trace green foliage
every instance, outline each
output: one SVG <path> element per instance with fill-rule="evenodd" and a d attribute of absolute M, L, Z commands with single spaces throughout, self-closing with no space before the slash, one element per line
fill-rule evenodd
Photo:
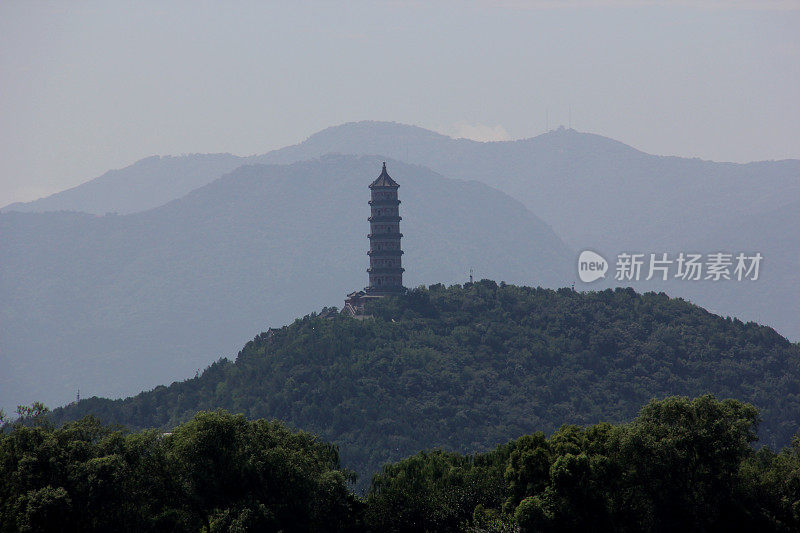
<path fill-rule="evenodd" d="M 500 465 L 497 461 L 475 458 L 442 451 L 423 452 L 394 464 L 385 465 L 381 473 L 374 475 L 367 499 L 367 521 L 374 531 L 398 532 L 407 530 L 445 532 L 462 530 L 477 507 L 498 507 L 504 492 L 504 482 Z"/>
<path fill-rule="evenodd" d="M 750 487 L 750 495 L 755 505 L 762 509 L 767 509 L 766 514 L 785 531 L 800 529 L 800 434 L 793 439 L 792 445 L 777 453 L 767 448 L 763 448 L 745 461 L 740 470 L 741 479 Z"/>
<path fill-rule="evenodd" d="M 638 294 L 629 288 L 582 293 L 567 289 L 553 290 L 506 285 L 484 280 L 462 286 L 418 288 L 401 297 L 379 299 L 370 307 L 371 320 L 309 315 L 288 326 L 261 334 L 243 348 L 234 362 L 222 359 L 194 378 L 123 400 L 88 399 L 54 412 L 52 418 L 56 423 L 92 414 L 107 422 L 135 428 L 157 427 L 166 430 L 191 418 L 198 411 L 222 408 L 254 418 L 276 418 L 317 434 L 342 448 L 342 464 L 360 473 L 362 491 L 382 464 L 412 455 L 422 449 L 440 448 L 465 454 L 483 450 L 536 431 L 550 434 L 563 424 L 591 425 L 601 421 L 616 423 L 631 420 L 647 400 L 675 395 L 694 397 L 707 393 L 740 399 L 757 406 L 763 417 L 759 440 L 775 449 L 788 444 L 800 421 L 800 349 L 767 327 L 719 317 L 687 302 L 656 293 Z"/>
<path fill-rule="evenodd" d="M 405 527 L 417 531 L 527 532 L 614 531 L 797 531 L 800 524 L 800 440 L 777 454 L 764 447 L 757 452 L 752 448 L 759 413 L 751 406 L 732 400 L 719 401 L 708 395 L 691 400 L 680 396 L 648 403 L 631 423 L 619 425 L 600 424 L 583 428 L 566 424 L 547 439 L 541 433 L 522 437 L 487 453 L 465 456 L 440 452 L 424 453 L 388 466 L 374 480 L 367 498 L 366 522 L 371 531 L 402 531 Z M 462 483 L 465 479 L 482 480 L 478 483 Z"/>
<path fill-rule="evenodd" d="M 46 417 L 50 410 L 41 402 L 33 402 L 30 406 L 20 405 L 17 406 L 17 422 L 37 425 L 46 423 Z M 4 422 L 5 418 L 4 413 L 0 412 L 0 422 Z"/>
<path fill-rule="evenodd" d="M 344 531 L 359 526 L 360 503 L 346 488 L 350 473 L 340 470 L 337 449 L 307 433 L 290 431 L 278 422 L 253 421 L 221 411 L 200 413 L 169 435 L 150 430 L 132 434 L 99 425 L 97 419 L 85 418 L 56 429 L 46 425 L 29 426 L 22 416 L 9 432 L 0 433 L 0 531 L 221 531 L 272 530 L 297 531 Z"/>
<path fill-rule="evenodd" d="M 639 513 L 650 529 L 658 529 L 658 525 L 668 523 L 678 528 L 705 528 L 726 523 L 733 529 L 749 517 L 743 516 L 737 500 L 742 500 L 735 492 L 739 468 L 742 462 L 753 454 L 751 445 L 756 439 L 757 411 L 754 407 L 731 400 L 719 402 L 708 395 L 691 401 L 681 397 L 647 405 L 624 434 L 614 441 L 615 452 L 628 467 L 621 481 L 636 488 L 626 492 L 634 510 Z"/>
<path fill-rule="evenodd" d="M 90 417 L 55 428 L 45 423 L 29 426 L 22 418 L 0 435 L 0 531 L 262 531 L 467 532 L 471 533 L 733 531 L 788 532 L 800 530 L 800 434 L 790 446 L 776 453 L 768 448 L 754 449 L 759 412 L 751 405 L 706 395 L 693 399 L 674 397 L 649 402 L 632 422 L 615 425 L 604 423 L 584 427 L 565 425 L 547 438 L 541 433 L 523 436 L 484 453 L 464 455 L 441 450 L 425 451 L 384 466 L 374 477 L 365 498 L 360 499 L 347 488 L 353 477 L 340 468 L 337 448 L 307 433 L 291 431 L 278 422 L 252 421 L 224 411 L 202 412 L 167 435 L 152 430 L 130 433 L 103 426 Z"/>

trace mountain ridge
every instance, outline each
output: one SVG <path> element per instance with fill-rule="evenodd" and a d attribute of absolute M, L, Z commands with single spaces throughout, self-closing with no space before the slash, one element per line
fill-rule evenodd
<path fill-rule="evenodd" d="M 25 212 L 76 211 L 99 215 L 110 213 L 127 214 L 147 210 L 181 197 L 192 190 L 209 182 L 241 165 L 247 158 L 225 153 L 202 154 L 196 153 L 177 156 L 165 156 L 155 155 L 142 158 L 127 166 L 110 170 L 97 177 L 75 186 L 42 198 L 28 202 L 15 202 L 0 208 L 0 212 Z"/>
<path fill-rule="evenodd" d="M 311 135 L 301 142 L 261 154 L 242 156 L 229 153 L 198 153 L 178 155 L 156 155 L 145 157 L 125 167 L 110 170 L 102 175 L 75 186 L 42 198 L 28 202 L 15 202 L 2 207 L 0 211 L 30 211 L 71 210 L 102 214 L 113 212 L 126 214 L 151 208 L 181 196 L 160 195 L 157 199 L 147 198 L 147 203 L 134 207 L 107 206 L 97 202 L 85 206 L 70 204 L 75 198 L 65 198 L 80 192 L 89 196 L 97 193 L 91 187 L 106 186 L 127 171 L 133 172 L 152 163 L 170 164 L 185 161 L 190 167 L 196 158 L 214 158 L 224 160 L 223 171 L 199 176 L 191 182 L 192 188 L 178 188 L 184 194 L 243 164 L 273 163 L 284 164 L 310 158 L 308 149 L 315 150 L 313 158 L 330 153 L 365 155 L 372 153 L 387 153 L 383 150 L 354 150 L 351 141 L 339 150 L 332 148 L 341 134 L 351 135 L 355 131 L 362 130 L 370 136 L 376 136 L 376 128 L 383 130 L 377 136 L 395 138 L 399 136 L 414 139 L 426 139 L 455 146 L 467 146 L 480 149 L 485 146 L 513 146 L 542 144 L 558 147 L 557 141 L 567 138 L 590 140 L 621 152 L 660 158 L 739 166 L 767 163 L 794 162 L 798 159 L 767 160 L 744 163 L 720 162 L 695 157 L 689 158 L 683 156 L 650 154 L 618 140 L 598 134 L 560 127 L 534 136 L 515 140 L 482 142 L 464 138 L 455 138 L 417 126 L 394 122 L 372 121 L 356 121 L 328 127 Z M 144 179 L 134 174 L 133 178 Z M 403 160 L 401 156 L 393 158 Z"/>

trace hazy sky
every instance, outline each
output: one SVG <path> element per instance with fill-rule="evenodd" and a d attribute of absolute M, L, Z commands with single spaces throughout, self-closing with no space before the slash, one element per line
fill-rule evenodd
<path fill-rule="evenodd" d="M 298 142 L 324 127 L 357 120 L 391 120 L 481 140 L 530 137 L 545 132 L 547 115 L 551 128 L 570 120 L 576 129 L 606 135 L 651 153 L 734 161 L 800 158 L 800 1 L 722 1 L 655 3 L 612 1 L 560 2 L 388 2 L 384 3 L 144 2 L 42 2 L 4 0 L 0 5 L 0 204 L 33 199 L 80 183 L 149 155 L 206 152 L 259 153 Z"/>

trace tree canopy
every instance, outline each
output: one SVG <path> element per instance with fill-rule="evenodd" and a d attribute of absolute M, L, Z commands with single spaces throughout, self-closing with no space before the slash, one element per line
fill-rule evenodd
<path fill-rule="evenodd" d="M 0 434 L 0 532 L 27 531 L 215 531 L 504 532 L 595 532 L 738 531 L 788 532 L 800 530 L 800 436 L 780 452 L 754 447 L 759 414 L 752 405 L 705 395 L 697 398 L 673 397 L 649 402 L 631 422 L 620 424 L 564 425 L 548 437 L 541 432 L 521 436 L 484 453 L 464 454 L 437 449 L 425 450 L 383 467 L 372 478 L 364 498 L 353 493 L 351 473 L 340 468 L 337 448 L 310 434 L 293 431 L 276 421 L 250 420 L 224 411 L 202 412 L 167 433 L 153 430 L 134 432 L 102 425 L 92 416 L 56 428 L 49 423 L 42 408 L 23 412 L 19 420 Z"/>
<path fill-rule="evenodd" d="M 361 504 L 346 486 L 353 474 L 340 468 L 337 448 L 307 433 L 290 431 L 283 424 L 263 420 L 247 421 L 243 416 L 220 411 L 200 413 L 168 434 L 153 429 L 134 433 L 103 425 L 92 416 L 54 428 L 42 418 L 19 420 L 0 440 L 0 531 L 199 531 L 260 530 L 311 531 L 345 531 L 359 525 L 356 516 Z"/>

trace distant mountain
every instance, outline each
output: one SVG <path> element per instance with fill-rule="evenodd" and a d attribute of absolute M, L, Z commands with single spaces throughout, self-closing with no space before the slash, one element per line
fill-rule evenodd
<path fill-rule="evenodd" d="M 556 233 L 577 248 L 612 248 L 657 251 L 710 229 L 724 228 L 742 218 L 769 209 L 781 207 L 800 197 L 800 159 L 739 164 L 650 155 L 609 138 L 562 128 L 529 139 L 488 143 L 452 138 L 417 127 L 385 122 L 357 122 L 329 128 L 313 135 L 301 144 L 277 150 L 256 158 L 260 162 L 288 162 L 329 153 L 374 153 L 425 166 L 445 175 L 481 181 L 499 189 L 518 199 L 553 226 Z"/>
<path fill-rule="evenodd" d="M 760 252 L 764 258 L 759 280 L 744 283 L 736 282 L 734 286 L 711 283 L 678 287 L 685 294 L 701 305 L 707 305 L 718 312 L 731 314 L 731 309 L 747 310 L 747 318 L 772 325 L 795 341 L 800 340 L 800 199 L 788 204 L 740 218 L 724 228 L 718 228 L 691 240 L 688 247 L 694 250 Z M 674 293 L 676 288 L 664 287 Z"/>
<path fill-rule="evenodd" d="M 54 406 L 73 399 L 78 387 L 83 395 L 121 396 L 192 374 L 220 356 L 233 354 L 240 341 L 269 326 L 281 326 L 308 309 L 342 305 L 345 293 L 366 286 L 369 183 L 379 174 L 382 160 L 375 157 L 329 156 L 290 165 L 248 165 L 157 209 L 135 214 L 98 216 L 76 213 L 0 213 L 0 369 L 0 406 L 6 409 L 38 399 Z M 463 282 L 472 266 L 480 276 L 551 287 L 566 285 L 572 278 L 572 253 L 543 222 L 510 197 L 483 184 L 447 179 L 423 167 L 388 161 L 389 173 L 399 182 L 406 286 L 437 282 Z"/>
<path fill-rule="evenodd" d="M 421 450 L 439 447 L 464 453 L 479 451 L 534 431 L 552 432 L 560 425 L 631 421 L 644 401 L 674 395 L 696 396 L 710 392 L 720 398 L 735 398 L 755 404 L 761 412 L 760 443 L 776 447 L 787 445 L 800 424 L 800 346 L 792 344 L 769 327 L 722 318 L 682 300 L 655 293 L 639 294 L 630 289 L 585 293 L 562 288 L 557 291 L 498 284 L 485 280 L 448 289 L 440 285 L 414 291 L 406 297 L 377 302 L 370 310 L 375 320 L 307 316 L 287 327 L 260 334 L 243 348 L 235 362 L 221 361 L 208 368 L 201 376 L 122 400 L 89 399 L 55 412 L 55 420 L 61 422 L 88 414 L 133 427 L 171 428 L 202 410 L 225 408 L 255 418 L 278 418 L 339 444 L 344 466 L 358 470 L 365 485 L 382 464 Z"/>
<path fill-rule="evenodd" d="M 646 282 L 647 266 L 643 267 L 640 281 L 615 281 L 613 263 L 606 280 L 588 284 L 579 284 L 580 288 L 600 288 L 624 285 L 640 290 L 663 291 L 671 295 L 683 297 L 715 313 L 768 324 L 794 341 L 800 340 L 800 230 L 800 202 L 787 198 L 788 204 L 739 217 L 723 227 L 708 226 L 686 235 L 684 239 L 661 251 L 670 253 L 668 257 L 674 261 L 679 252 L 711 254 L 719 252 L 735 255 L 741 252 L 749 256 L 759 253 L 762 257 L 757 280 L 747 279 L 737 281 L 733 272 L 733 264 L 730 269 L 731 280 L 709 281 L 687 281 L 673 278 L 665 282 L 655 279 Z M 618 253 L 627 250 L 613 249 L 603 252 L 604 257 L 612 261 Z M 674 263 L 670 274 L 677 272 Z"/>
<path fill-rule="evenodd" d="M 111 171 L 80 186 L 34 202 L 8 205 L 4 210 L 33 211 L 73 210 L 97 214 L 116 212 L 122 214 L 145 210 L 177 198 L 246 163 L 288 164 L 332 153 L 364 155 L 377 154 L 423 166 L 449 177 L 481 181 L 522 201 L 528 208 L 553 226 L 555 232 L 576 248 L 631 249 L 654 252 L 686 242 L 687 238 L 722 230 L 748 216 L 785 206 L 800 196 L 800 160 L 771 161 L 740 164 L 651 155 L 606 137 L 562 128 L 529 139 L 487 143 L 449 137 L 422 128 L 395 123 L 365 121 L 330 127 L 300 143 L 258 156 L 239 157 L 226 154 L 147 158 L 121 170 Z"/>
<path fill-rule="evenodd" d="M 154 156 L 143 159 L 123 169 L 111 170 L 101 176 L 77 186 L 35 201 L 11 204 L 3 208 L 0 212 L 14 211 L 20 212 L 74 211 L 101 215 L 109 213 L 126 214 L 143 211 L 160 206 L 210 182 L 246 163 L 249 159 L 227 154 L 193 154 L 181 156 Z"/>
<path fill-rule="evenodd" d="M 720 313 L 768 323 L 793 340 L 800 340 L 800 322 L 796 319 L 800 292 L 796 267 L 798 263 L 792 251 L 799 248 L 797 225 L 781 225 L 780 218 L 792 217 L 800 194 L 800 160 L 771 161 L 739 164 L 650 155 L 612 139 L 562 128 L 527 140 L 486 143 L 448 137 L 417 127 L 385 122 L 357 122 L 325 129 L 299 144 L 254 157 L 209 156 L 220 164 L 203 175 L 203 156 L 146 160 L 119 172 L 126 179 L 98 179 L 71 190 L 77 199 L 70 204 L 53 197 L 25 205 L 36 210 L 45 209 L 47 201 L 56 202 L 47 209 L 77 209 L 99 214 L 111 211 L 132 212 L 174 199 L 242 163 L 287 164 L 331 153 L 385 154 L 396 159 L 425 166 L 448 177 L 478 180 L 513 196 L 548 223 L 574 250 L 589 249 L 601 252 L 612 264 L 618 252 L 660 253 L 667 252 L 762 252 L 764 259 L 761 279 L 753 284 L 675 283 L 633 283 L 639 290 L 667 290 L 671 295 L 686 297 Z M 179 191 L 164 192 L 175 176 L 192 176 Z M 97 202 L 90 187 L 100 187 L 99 181 L 107 185 L 107 201 Z M 619 285 L 597 283 L 578 287 L 589 288 Z"/>

